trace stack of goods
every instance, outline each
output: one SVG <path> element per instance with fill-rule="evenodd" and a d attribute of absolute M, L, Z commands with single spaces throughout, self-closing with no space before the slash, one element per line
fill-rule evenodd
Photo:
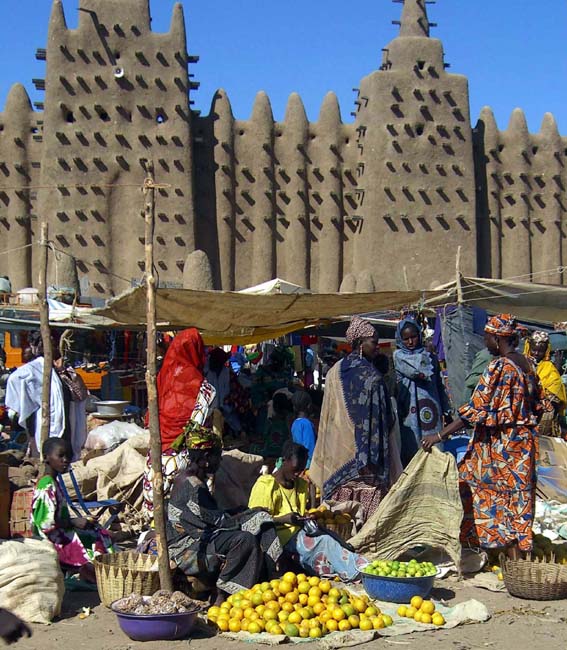
<path fill-rule="evenodd" d="M 445 620 L 442 614 L 436 611 L 436 606 L 431 600 L 425 600 L 419 596 L 414 596 L 411 600 L 409 605 L 403 605 L 398 608 L 397 613 L 400 617 L 412 619 L 416 622 L 426 624 L 432 624 L 439 627 L 445 625 Z"/>
<path fill-rule="evenodd" d="M 309 510 L 306 514 L 314 517 L 320 526 L 334 532 L 342 538 L 346 540 L 351 537 L 353 530 L 353 521 L 352 517 L 349 513 L 334 511 L 325 505 L 321 505 L 320 507 Z"/>
<path fill-rule="evenodd" d="M 220 606 L 213 606 L 208 611 L 208 619 L 221 631 L 257 633 L 316 639 L 335 631 L 361 630 L 366 631 L 383 629 L 393 624 L 392 618 L 371 603 L 366 595 L 355 595 L 347 590 L 334 587 L 331 581 L 288 572 L 281 579 L 256 585 L 252 589 L 243 591 L 231 596 Z"/>

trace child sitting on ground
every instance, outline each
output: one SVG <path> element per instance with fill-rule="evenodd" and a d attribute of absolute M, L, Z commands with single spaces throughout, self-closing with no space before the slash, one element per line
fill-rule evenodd
<path fill-rule="evenodd" d="M 61 438 L 51 437 L 46 440 L 42 450 L 45 463 L 45 474 L 37 483 L 33 495 L 31 515 L 31 521 L 34 536 L 51 541 L 55 547 L 63 569 L 78 570 L 81 579 L 91 582 L 96 582 L 92 562 L 95 556 L 113 551 L 112 543 L 108 533 L 86 518 L 71 518 L 66 502 L 57 480 L 58 475 L 67 471 L 70 465 L 71 451 L 67 442 Z"/>

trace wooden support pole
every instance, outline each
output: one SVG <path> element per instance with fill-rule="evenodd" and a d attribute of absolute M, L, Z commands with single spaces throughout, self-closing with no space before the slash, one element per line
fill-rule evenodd
<path fill-rule="evenodd" d="M 154 522 L 157 539 L 158 561 L 161 589 L 172 590 L 173 586 L 168 553 L 166 534 L 166 518 L 164 506 L 164 488 L 161 457 L 162 451 L 158 409 L 156 359 L 157 355 L 156 344 L 156 282 L 154 274 L 154 265 L 153 246 L 155 219 L 155 199 L 154 170 L 152 162 L 146 161 L 146 168 L 147 176 L 144 183 L 145 207 L 145 278 L 147 293 L 146 307 L 147 337 L 147 360 L 146 379 L 148 402 L 150 437 L 150 453 L 153 476 L 152 484 L 153 490 L 153 508 Z"/>
<path fill-rule="evenodd" d="M 462 284 L 461 279 L 462 281 L 461 266 L 461 246 L 458 246 L 457 250 L 456 261 L 456 280 L 457 300 L 458 304 L 462 304 L 463 300 Z"/>
<path fill-rule="evenodd" d="M 50 434 L 51 402 L 51 375 L 53 367 L 53 355 L 51 339 L 51 332 L 49 322 L 49 311 L 47 299 L 48 246 L 48 224 L 44 220 L 41 224 L 40 237 L 39 267 L 38 290 L 40 321 L 40 330 L 43 346 L 43 356 L 44 362 L 42 384 L 42 409 L 41 428 L 39 449 L 41 460 L 43 460 L 42 448 L 44 443 L 48 438 Z"/>

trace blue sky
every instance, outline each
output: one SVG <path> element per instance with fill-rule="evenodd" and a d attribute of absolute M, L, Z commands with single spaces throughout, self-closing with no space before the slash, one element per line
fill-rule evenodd
<path fill-rule="evenodd" d="M 339 97 L 344 122 L 350 122 L 354 96 L 352 90 L 361 78 L 379 66 L 381 50 L 398 32 L 391 21 L 399 18 L 402 6 L 386 0 L 360 0 L 348 3 L 343 0 L 288 0 L 284 2 L 263 0 L 184 0 L 190 53 L 200 54 L 201 60 L 193 69 L 202 87 L 194 96 L 197 107 L 207 114 L 214 91 L 221 86 L 228 91 L 236 118 L 247 119 L 257 90 L 265 90 L 270 96 L 276 119 L 282 119 L 289 94 L 295 90 L 302 96 L 309 118 L 315 120 L 326 91 L 334 90 Z M 562 133 L 567 134 L 567 2 L 560 0 L 438 0 L 436 5 L 429 5 L 429 19 L 439 24 L 432 34 L 443 41 L 450 71 L 469 76 L 473 124 L 484 105 L 492 105 L 500 129 L 505 129 L 512 111 L 517 106 L 525 110 L 531 131 L 538 131 L 545 111 L 554 113 Z M 23 82 L 33 100 L 41 100 L 43 95 L 32 86 L 31 78 L 43 76 L 44 64 L 34 59 L 35 47 L 45 47 L 51 0 L 0 0 L 2 27 L 0 43 L 0 111 L 4 105 L 8 90 L 15 81 Z M 153 30 L 168 30 L 173 0 L 152 0 Z M 76 26 L 78 0 L 63 0 L 69 27 Z"/>

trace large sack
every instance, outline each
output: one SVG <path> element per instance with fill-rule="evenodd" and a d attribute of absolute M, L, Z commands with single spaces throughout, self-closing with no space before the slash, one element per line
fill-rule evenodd
<path fill-rule="evenodd" d="M 55 547 L 50 542 L 31 539 L 0 542 L 0 606 L 10 610 L 29 623 L 49 624 L 60 613 L 64 592 L 64 581 Z"/>
<path fill-rule="evenodd" d="M 250 493 L 255 482 L 260 475 L 260 471 L 264 463 L 263 457 L 245 453 L 236 449 L 223 452 L 220 466 L 215 476 L 214 493 L 219 509 L 230 509 L 240 507 L 247 507 Z"/>
<path fill-rule="evenodd" d="M 87 500 L 116 499 L 127 503 L 131 509 L 140 510 L 142 505 L 142 483 L 149 443 L 149 432 L 145 431 L 132 437 L 107 454 L 89 460 L 85 466 L 82 462 L 73 463 L 73 470 L 83 496 Z M 69 475 L 64 474 L 65 484 L 73 498 L 74 490 Z"/>
<path fill-rule="evenodd" d="M 357 552 L 370 559 L 395 559 L 408 550 L 418 545 L 444 550 L 459 568 L 461 555 L 460 532 L 463 510 L 458 488 L 458 474 L 455 458 L 434 448 L 430 454 L 420 450 L 382 502 L 372 517 L 368 520 L 359 533 L 349 540 Z"/>

